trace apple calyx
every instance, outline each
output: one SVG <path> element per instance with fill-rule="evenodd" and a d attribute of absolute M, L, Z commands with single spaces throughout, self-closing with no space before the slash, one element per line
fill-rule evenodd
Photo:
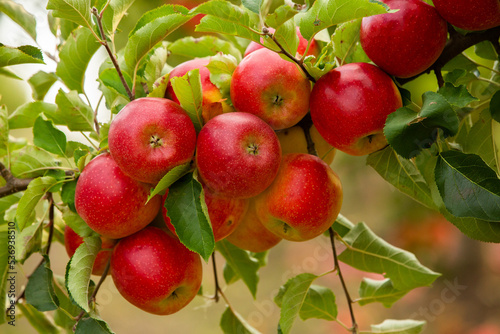
<path fill-rule="evenodd" d="M 149 142 L 152 148 L 155 148 L 163 146 L 163 141 L 161 137 L 157 135 L 151 135 L 150 140 Z"/>
<path fill-rule="evenodd" d="M 275 95 L 277 96 L 274 96 L 273 100 L 273 104 L 277 106 L 281 106 L 284 102 L 284 99 L 279 95 Z"/>
<path fill-rule="evenodd" d="M 259 153 L 259 148 L 257 144 L 253 143 L 252 143 L 248 145 L 246 149 L 247 153 L 251 154 L 249 155 L 255 155 L 256 157 Z"/>

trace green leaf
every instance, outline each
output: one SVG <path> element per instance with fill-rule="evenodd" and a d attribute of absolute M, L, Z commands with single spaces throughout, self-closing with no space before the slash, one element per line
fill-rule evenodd
<path fill-rule="evenodd" d="M 247 286 L 255 300 L 259 280 L 258 271 L 260 267 L 258 260 L 253 257 L 250 253 L 235 246 L 225 240 L 221 240 L 216 245 L 216 249 L 223 255 L 226 260 L 226 262 L 231 268 L 243 281 Z"/>
<path fill-rule="evenodd" d="M 358 19 L 340 24 L 335 30 L 332 39 L 335 55 L 341 60 L 340 63 L 344 64 L 356 62 L 368 62 L 370 61 L 361 46 L 359 36 L 361 25 L 361 19 Z"/>
<path fill-rule="evenodd" d="M 95 235 L 93 236 L 85 237 L 83 242 L 77 249 L 67 265 L 65 277 L 66 281 L 66 287 L 71 299 L 81 308 L 89 314 L 91 311 L 88 298 L 90 278 L 95 259 L 101 247 L 101 238 Z"/>
<path fill-rule="evenodd" d="M 72 211 L 76 212 L 75 203 L 75 192 L 76 188 L 77 180 L 72 180 L 74 181 L 66 182 L 62 185 L 61 194 L 60 192 L 62 202 L 67 205 Z"/>
<path fill-rule="evenodd" d="M 289 53 L 292 55 L 296 55 L 299 42 L 299 38 L 296 30 L 296 26 L 293 20 L 289 20 L 283 24 L 274 32 L 274 36 L 279 44 Z M 285 55 L 283 59 L 288 59 Z M 273 44 L 275 42 L 270 42 Z"/>
<path fill-rule="evenodd" d="M 149 57 L 144 59 L 146 64 L 145 64 L 143 76 L 147 85 L 149 91 L 154 90 L 154 84 L 158 78 L 165 74 L 165 67 L 167 64 L 167 57 L 168 53 L 167 46 L 167 42 L 162 42 L 149 53 Z"/>
<path fill-rule="evenodd" d="M 212 0 L 201 4 L 191 11 L 190 14 L 206 14 L 206 16 L 201 19 L 195 30 L 199 32 L 209 32 L 226 34 L 240 37 L 252 40 L 256 42 L 260 42 L 259 27 L 259 16 L 255 13 L 245 8 L 242 8 L 235 5 L 228 1 L 220 0 Z"/>
<path fill-rule="evenodd" d="M 344 237 L 355 225 L 344 216 L 341 214 L 339 214 L 336 219 L 332 226 L 331 226 L 334 231 L 338 233 L 340 237 Z M 329 234 L 329 231 L 324 232 Z"/>
<path fill-rule="evenodd" d="M 426 323 L 425 321 L 409 320 L 396 320 L 388 319 L 381 323 L 376 325 L 371 325 L 372 333 L 378 333 L 385 334 L 383 333 L 392 334 L 417 334 L 422 332 L 423 328 Z"/>
<path fill-rule="evenodd" d="M 500 91 L 497 91 L 492 97 L 490 101 L 490 109 L 491 115 L 494 120 L 498 122 L 500 122 Z"/>
<path fill-rule="evenodd" d="M 79 93 L 83 93 L 85 74 L 89 63 L 92 57 L 101 45 L 96 40 L 93 34 L 88 28 L 81 27 L 74 30 L 62 46 L 59 54 L 60 60 L 57 66 L 56 73 L 70 90 L 75 90 Z"/>
<path fill-rule="evenodd" d="M 108 68 L 99 73 L 99 78 L 106 87 L 112 90 L 121 95 L 129 102 L 128 98 L 128 94 L 120 78 L 118 73 L 115 68 Z M 123 73 L 126 82 L 129 87 L 132 87 L 132 80 L 127 73 Z"/>
<path fill-rule="evenodd" d="M 91 10 L 91 0 L 49 0 L 46 8 L 49 10 L 52 10 L 52 16 L 72 21 L 80 25 L 85 26 L 92 29 Z"/>
<path fill-rule="evenodd" d="M 12 312 L 7 313 L 7 309 L 9 308 L 13 310 L 15 306 L 11 306 L 15 299 L 11 298 L 8 298 L 8 292 L 7 284 L 14 283 L 9 276 L 9 272 L 13 272 L 16 270 L 15 261 L 15 242 L 14 238 L 16 233 L 15 228 L 16 227 L 10 228 L 11 227 L 0 230 L 0 296 L 0 325 L 8 321 L 15 320 L 16 315 L 11 313 Z"/>
<path fill-rule="evenodd" d="M 221 52 L 224 54 L 234 56 L 236 59 L 241 60 L 241 52 L 231 43 L 225 40 L 218 38 L 215 36 L 203 36 L 196 38 L 189 36 L 179 39 L 178 39 L 168 46 L 168 50 L 173 54 L 191 58 L 202 58 L 210 56 L 214 56 Z"/>
<path fill-rule="evenodd" d="M 318 276 L 308 273 L 302 273 L 290 279 L 281 287 L 279 292 L 275 299 L 276 304 L 281 307 L 279 325 L 283 334 L 289 334 L 293 324 L 293 323 L 297 317 L 306 299 L 307 293 L 312 283 Z"/>
<path fill-rule="evenodd" d="M 9 117 L 9 126 L 11 129 L 28 128 L 33 127 L 36 120 L 40 114 L 45 112 L 49 113 L 57 111 L 57 107 L 55 104 L 39 101 L 34 102 L 28 102 L 18 107 Z"/>
<path fill-rule="evenodd" d="M 248 324 L 241 315 L 237 313 L 232 311 L 230 307 L 227 307 L 222 315 L 220 322 L 220 326 L 224 334 L 236 334 L 234 333 L 243 334 L 260 334 L 260 332 L 255 329 Z"/>
<path fill-rule="evenodd" d="M 297 14 L 295 18 L 297 23 L 300 27 L 300 30 L 303 37 L 308 40 L 320 31 L 329 27 L 352 20 L 377 14 L 387 13 L 388 7 L 379 1 L 369 0 L 316 0 L 312 6 L 307 12 Z"/>
<path fill-rule="evenodd" d="M 215 243 L 212 229 L 207 213 L 203 211 L 204 196 L 201 184 L 189 173 L 170 186 L 168 195 L 165 204 L 167 210 L 167 214 L 170 219 L 181 242 L 189 249 L 201 255 L 206 262 L 213 252 L 215 247 Z"/>
<path fill-rule="evenodd" d="M 302 320 L 306 320 L 312 318 L 322 319 L 330 321 L 336 320 L 338 312 L 334 293 L 330 289 L 320 286 L 315 285 L 311 285 L 307 293 L 306 297 L 300 310 L 299 315 Z"/>
<path fill-rule="evenodd" d="M 19 303 L 15 306 L 22 312 L 22 315 L 28 320 L 31 325 L 38 333 L 49 334 L 61 334 L 65 332 L 62 329 L 56 326 L 53 322 L 48 313 L 41 312 L 31 305 L 26 303 Z"/>
<path fill-rule="evenodd" d="M 65 223 L 82 238 L 90 236 L 95 236 L 96 234 L 85 222 L 76 212 L 66 209 L 64 209 L 62 217 Z"/>
<path fill-rule="evenodd" d="M 477 155 L 473 154 L 467 154 L 456 151 L 447 151 L 439 155 L 435 169 L 436 184 L 442 197 L 447 210 L 455 216 L 465 218 L 475 218 L 490 221 L 500 221 L 500 180 L 492 169 L 488 167 L 484 161 Z"/>
<path fill-rule="evenodd" d="M 241 0 L 242 5 L 251 11 L 257 14 L 259 14 L 261 5 L 262 5 L 263 0 Z"/>
<path fill-rule="evenodd" d="M 8 111 L 6 106 L 4 105 L 0 105 L 0 151 L 4 150 L 6 151 L 8 150 L 9 138 L 9 130 Z"/>
<path fill-rule="evenodd" d="M 27 189 L 20 200 L 18 206 L 16 213 L 16 220 L 18 228 L 20 232 L 25 228 L 28 220 L 42 196 L 53 186 L 58 182 L 55 178 L 49 176 L 37 178 L 30 182 Z"/>
<path fill-rule="evenodd" d="M 483 41 L 473 46 L 475 47 L 474 48 L 474 53 L 478 56 L 484 59 L 486 59 L 496 61 L 498 60 L 498 56 L 491 42 L 489 41 Z"/>
<path fill-rule="evenodd" d="M 366 161 L 368 165 L 374 168 L 376 172 L 382 176 L 387 181 L 403 193 L 409 196 L 423 205 L 432 209 L 436 209 L 436 206 L 432 197 L 430 189 L 420 172 L 413 162 L 400 156 L 389 146 L 382 150 L 373 153 L 369 155 Z"/>
<path fill-rule="evenodd" d="M 188 15 L 188 11 L 185 7 L 176 5 L 164 5 L 148 12 L 143 15 L 129 35 L 128 41 L 124 49 L 124 57 L 130 76 L 135 78 L 137 67 L 141 60 L 155 45 L 161 41 L 173 31 L 191 19 L 192 15 Z"/>
<path fill-rule="evenodd" d="M 219 90 L 221 92 L 222 98 L 226 99 L 226 103 L 232 105 L 230 97 L 230 86 L 232 75 L 238 64 L 238 62 L 236 58 L 230 55 L 223 55 L 219 54 L 211 58 L 209 63 L 206 67 L 210 70 L 210 80 Z"/>
<path fill-rule="evenodd" d="M 20 26 L 36 41 L 36 21 L 34 16 L 26 11 L 22 5 L 18 4 L 11 0 L 0 0 L 0 12 L 2 12 L 11 18 L 15 22 Z"/>
<path fill-rule="evenodd" d="M 169 188 L 169 187 L 183 176 L 188 173 L 191 168 L 190 162 L 177 166 L 172 169 L 164 175 L 151 192 L 147 200 L 148 201 L 155 196 L 163 192 Z"/>
<path fill-rule="evenodd" d="M 50 261 L 47 255 L 45 255 L 44 260 L 33 273 L 30 277 L 26 286 L 25 294 L 27 302 L 33 306 L 39 311 L 48 311 L 57 309 L 59 306 L 59 301 L 55 293 L 53 282 L 53 273 L 50 267 Z"/>
<path fill-rule="evenodd" d="M 4 215 L 7 210 L 8 210 L 14 205 L 19 202 L 20 198 L 22 197 L 22 193 L 16 193 L 11 195 L 5 196 L 0 198 L 0 225 L 7 223 L 4 219 Z M 2 268 L 0 265 L 0 269 Z"/>
<path fill-rule="evenodd" d="M 47 151 L 55 154 L 61 156 L 65 156 L 66 146 L 66 135 L 61 131 L 54 127 L 51 121 L 45 121 L 42 117 L 38 117 L 35 122 L 33 128 L 33 140 L 35 145 Z"/>
<path fill-rule="evenodd" d="M 376 280 L 368 278 L 363 278 L 359 289 L 359 293 L 360 297 L 357 301 L 360 305 L 364 305 L 375 302 L 379 302 L 383 304 L 387 308 L 391 307 L 394 303 L 405 295 L 409 291 L 404 291 L 395 289 L 390 279 Z"/>
<path fill-rule="evenodd" d="M 275 29 L 294 17 L 295 15 L 299 13 L 299 11 L 293 8 L 289 5 L 287 3 L 276 8 L 274 12 L 272 14 L 268 14 L 265 19 L 265 21 L 266 25 Z"/>
<path fill-rule="evenodd" d="M 43 56 L 41 50 L 35 47 L 30 45 L 26 45 L 17 47 L 9 47 L 4 45 L 0 42 L 0 67 L 15 65 L 20 64 L 32 63 L 45 64 L 43 60 Z"/>
<path fill-rule="evenodd" d="M 105 34 L 109 36 L 110 35 L 114 34 L 117 29 L 119 24 L 122 19 L 127 13 L 127 11 L 134 2 L 136 0 L 99 0 L 96 6 L 100 12 L 102 12 L 102 22 Z M 106 4 L 106 10 L 102 11 L 104 7 Z"/>
<path fill-rule="evenodd" d="M 408 159 L 412 158 L 419 154 L 421 150 L 428 148 L 436 141 L 440 130 L 442 130 L 443 137 L 453 136 L 458 132 L 459 120 L 455 112 L 451 106 L 443 96 L 437 93 L 428 91 L 423 94 L 423 102 L 422 109 L 417 113 L 406 107 L 400 108 L 388 116 L 386 122 L 384 129 L 384 133 L 391 147 L 401 156 Z"/>
<path fill-rule="evenodd" d="M 72 333 L 72 329 L 75 324 L 75 318 L 79 315 L 82 310 L 77 306 L 71 302 L 67 291 L 65 287 L 64 278 L 59 276 L 55 276 L 54 285 L 54 289 L 57 296 L 59 300 L 59 308 L 54 313 L 54 318 L 55 324 L 62 327 L 66 329 L 68 333 Z"/>
<path fill-rule="evenodd" d="M 193 69 L 181 77 L 175 77 L 170 79 L 171 84 L 176 96 L 179 100 L 181 106 L 186 111 L 194 125 L 197 132 L 199 132 L 204 123 L 202 115 L 202 109 L 203 95 L 200 77 L 199 73 L 199 69 Z"/>
<path fill-rule="evenodd" d="M 58 163 L 51 154 L 34 146 L 28 146 L 22 151 L 20 151 L 18 156 L 14 156 L 13 160 L 11 162 L 11 171 L 13 175 L 19 178 L 31 178 L 44 175 L 46 174 L 48 168 L 57 166 Z"/>
<path fill-rule="evenodd" d="M 32 254 L 41 250 L 42 245 L 43 221 L 39 219 L 37 222 L 25 228 L 23 231 L 16 234 L 16 261 L 23 264 L 26 259 Z"/>
<path fill-rule="evenodd" d="M 450 104 L 462 108 L 466 107 L 470 103 L 474 101 L 478 101 L 478 99 L 470 94 L 465 85 L 461 85 L 457 87 L 453 85 L 453 84 L 449 82 L 445 82 L 444 86 L 438 89 L 438 93 L 442 95 Z"/>
<path fill-rule="evenodd" d="M 361 222 L 356 225 L 343 239 L 348 246 L 338 257 L 338 259 L 360 270 L 382 274 L 391 279 L 395 288 L 399 290 L 410 290 L 417 287 L 427 286 L 433 283 L 440 275 L 421 265 L 413 254 L 391 245 L 384 240 L 374 234 L 365 223 Z"/>
<path fill-rule="evenodd" d="M 58 79 L 54 72 L 48 73 L 43 71 L 39 71 L 29 78 L 28 82 L 32 89 L 32 95 L 33 99 L 39 101 L 43 100 L 45 96 L 49 90 Z"/>
<path fill-rule="evenodd" d="M 75 334 L 86 334 L 90 333 L 95 334 L 110 334 L 114 333 L 109 326 L 104 320 L 91 318 L 82 318 L 78 323 L 75 330 Z"/>
<path fill-rule="evenodd" d="M 71 91 L 67 93 L 60 89 L 56 96 L 55 101 L 58 107 L 56 111 L 52 110 L 43 113 L 56 124 L 59 125 L 66 125 L 70 131 L 94 131 L 94 113 L 90 106 L 82 100 L 76 91 Z"/>
<path fill-rule="evenodd" d="M 0 75 L 1 75 L 18 80 L 24 80 L 18 76 L 13 72 L 6 68 L 0 68 Z"/>

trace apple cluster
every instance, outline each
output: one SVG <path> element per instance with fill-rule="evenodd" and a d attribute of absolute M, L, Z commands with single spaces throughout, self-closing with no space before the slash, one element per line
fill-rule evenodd
<path fill-rule="evenodd" d="M 232 74 L 229 101 L 211 80 L 208 66 L 210 58 L 196 59 L 184 62 L 170 72 L 169 79 L 183 76 L 193 69 L 198 69 L 203 93 L 202 109 L 203 123 L 198 133 L 188 114 L 181 106 L 172 85 L 168 84 L 163 98 L 139 98 L 126 105 L 111 122 L 108 138 L 109 148 L 89 162 L 79 176 L 75 194 L 75 206 L 78 213 L 91 229 L 101 235 L 103 248 L 94 264 L 93 274 L 101 274 L 109 258 L 111 275 L 119 292 L 135 306 L 154 314 L 172 314 L 193 300 L 201 285 L 202 271 L 200 256 L 186 248 L 178 239 L 165 205 L 170 192 L 147 199 L 152 189 L 170 170 L 190 163 L 203 187 L 203 200 L 207 207 L 215 241 L 225 239 L 236 246 L 252 252 L 261 252 L 272 248 L 282 240 L 303 241 L 317 237 L 329 228 L 340 212 L 343 197 L 341 181 L 330 165 L 337 149 L 352 155 L 367 155 L 388 145 L 382 130 L 387 116 L 402 106 L 401 95 L 391 76 L 410 77 L 427 69 L 440 56 L 447 38 L 447 23 L 440 15 L 451 18 L 453 13 L 446 14 L 446 0 L 435 0 L 436 8 L 418 0 L 383 0 L 389 7 L 400 11 L 363 18 L 360 33 L 361 46 L 373 63 L 352 63 L 339 66 L 319 78 L 313 86 L 302 70 L 294 63 L 283 59 L 279 54 L 253 42 L 248 47 L 243 58 Z M 310 45 L 296 30 L 300 41 L 297 54 L 319 55 L 319 47 L 314 40 Z M 67 252 L 71 255 L 83 240 L 68 227 L 65 232 Z M 315 143 L 317 155 L 309 154 L 307 138 Z M 313 126 L 298 126 L 309 112 Z M 149 224 L 157 217 L 163 217 L 162 227 L 156 227 Z M 500 16 L 479 23 L 499 25 Z M 479 28 L 472 23 L 465 28 Z"/>

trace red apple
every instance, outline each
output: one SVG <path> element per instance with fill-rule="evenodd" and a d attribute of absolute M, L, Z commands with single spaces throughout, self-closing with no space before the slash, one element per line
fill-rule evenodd
<path fill-rule="evenodd" d="M 316 156 L 300 153 L 291 153 L 283 156 L 279 172 L 272 185 L 256 198 L 256 205 L 257 213 L 263 224 L 267 229 L 286 240 L 297 241 L 309 240 L 322 234 L 330 227 L 340 212 L 343 196 L 341 183 L 338 177 L 328 165 Z"/>
<path fill-rule="evenodd" d="M 161 202 L 161 196 L 155 196 L 146 204 L 147 199 L 152 186 L 136 181 L 122 171 L 110 155 L 106 153 L 98 156 L 88 163 L 78 178 L 75 193 L 75 205 L 77 212 L 90 228 L 102 236 L 114 239 L 119 239 L 139 231 L 151 222 L 160 210 Z"/>
<path fill-rule="evenodd" d="M 248 209 L 240 223 L 232 233 L 225 238 L 232 244 L 242 249 L 257 253 L 268 250 L 277 245 L 282 239 L 282 238 L 269 231 L 262 223 L 256 212 L 255 202 L 255 198 L 251 198 L 249 201 Z"/>
<path fill-rule="evenodd" d="M 102 250 L 98 253 L 93 265 L 92 274 L 95 275 L 102 275 L 111 256 L 112 250 L 117 242 L 117 240 L 112 239 L 101 236 L 101 248 Z M 67 253 L 70 258 L 73 256 L 77 249 L 83 242 L 83 238 L 78 235 L 75 231 L 68 226 L 65 226 L 64 233 L 65 248 Z"/>
<path fill-rule="evenodd" d="M 202 267 L 199 255 L 187 249 L 177 238 L 158 228 L 150 226 L 121 240 L 116 246 L 112 254 L 111 263 L 111 273 L 115 286 L 123 297 L 133 305 L 147 312 L 159 315 L 166 315 L 174 313 L 186 306 L 196 295 L 201 285 L 202 277 Z"/>
<path fill-rule="evenodd" d="M 267 49 L 260 49 L 253 52 L 242 60 L 233 73 L 230 89 L 233 106 L 238 111 L 250 113 L 260 117 L 275 130 L 288 128 L 299 122 L 308 112 L 311 84 L 297 65 L 281 58 L 277 53 Z"/>
<path fill-rule="evenodd" d="M 214 193 L 214 192 L 204 185 L 203 186 L 205 203 L 206 203 L 215 241 L 216 242 L 225 238 L 235 230 L 245 215 L 248 205 L 248 199 L 240 199 L 223 197 Z M 162 210 L 163 219 L 170 231 L 176 235 L 175 229 L 167 215 L 167 210 L 163 203 Z M 168 191 L 163 197 L 163 198 L 164 204 L 168 196 Z"/>
<path fill-rule="evenodd" d="M 327 142 L 338 149 L 352 155 L 366 155 L 387 146 L 387 142 L 383 133 L 383 129 L 387 116 L 402 106 L 401 96 L 397 87 L 389 76 L 377 67 L 367 63 L 352 63 L 341 66 L 330 71 L 319 79 L 312 90 L 310 108 L 312 120 L 318 131 Z"/>
<path fill-rule="evenodd" d="M 363 18 L 360 33 L 360 41 L 363 49 L 371 60 L 386 72 L 397 77 L 405 78 L 414 76 L 426 70 L 437 60 L 444 48 L 447 38 L 447 24 L 438 13 L 435 8 L 420 0 L 381 0 L 394 10 L 398 8 L 399 12 L 382 14 Z"/>
<path fill-rule="evenodd" d="M 239 112 L 234 112 L 217 116 L 209 121 L 201 130 L 198 136 L 196 152 L 196 162 L 200 177 L 207 187 L 224 197 L 245 198 L 256 196 L 270 185 L 277 173 L 281 158 L 281 150 L 278 138 L 272 128 L 255 115 Z"/>
<path fill-rule="evenodd" d="M 234 111 L 232 107 L 228 105 L 217 86 L 212 83 L 210 79 L 210 73 L 207 67 L 210 61 L 210 58 L 196 58 L 180 64 L 173 69 L 169 74 L 169 78 L 184 76 L 188 72 L 194 69 L 199 69 L 200 78 L 201 82 L 203 95 L 202 110 L 202 115 L 205 122 L 214 116 L 223 113 Z M 169 81 L 166 90 L 165 97 L 172 100 L 178 104 L 180 103 L 174 91 L 172 86 Z"/>
<path fill-rule="evenodd" d="M 308 43 L 308 41 L 301 35 L 299 27 L 297 26 L 296 31 L 299 38 L 299 42 L 297 52 L 298 56 L 302 56 L 306 50 Z M 316 40 L 313 39 L 306 55 L 307 56 L 312 55 L 316 57 L 320 54 L 320 48 Z M 264 46 L 251 40 L 244 53 L 244 57 L 256 50 L 260 49 L 265 48 Z M 275 33 L 273 28 L 268 28 L 271 33 Z M 261 43 L 263 43 L 263 38 L 261 38 Z"/>
<path fill-rule="evenodd" d="M 177 166 L 189 162 L 193 157 L 196 144 L 196 133 L 193 123 L 185 111 L 177 104 L 169 100 L 161 98 L 139 98 L 127 104 L 111 122 L 108 137 L 109 150 L 113 158 L 123 171 L 134 179 L 145 183 L 156 184 L 168 171 Z"/>
<path fill-rule="evenodd" d="M 500 25 L 500 1 L 496 0 L 434 0 L 433 3 L 438 12 L 446 21 L 455 26 L 462 29 L 474 31 L 489 29 Z"/>

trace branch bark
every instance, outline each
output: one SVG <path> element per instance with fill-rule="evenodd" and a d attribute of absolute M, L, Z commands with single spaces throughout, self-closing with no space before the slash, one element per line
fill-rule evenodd
<path fill-rule="evenodd" d="M 29 184 L 33 179 L 29 178 L 25 179 L 21 179 L 14 176 L 7 167 L 0 162 L 0 173 L 6 182 L 6 186 L 0 187 L 0 198 L 22 191 L 26 190 Z"/>

